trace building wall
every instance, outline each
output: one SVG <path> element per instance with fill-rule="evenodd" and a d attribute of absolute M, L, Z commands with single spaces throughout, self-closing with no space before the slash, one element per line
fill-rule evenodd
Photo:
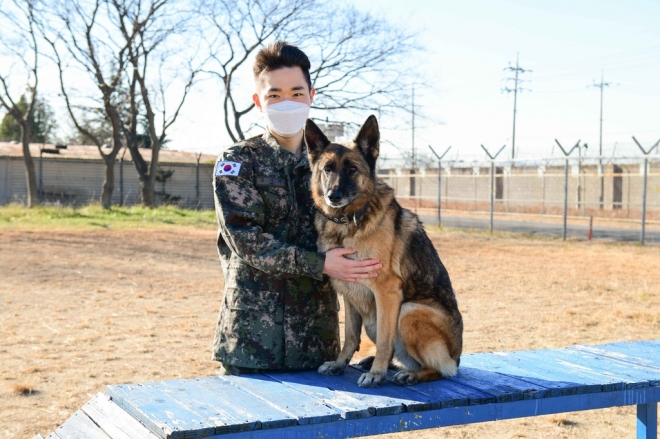
<path fill-rule="evenodd" d="M 3 205 L 9 203 L 11 199 L 10 180 L 10 175 L 11 163 L 10 158 L 0 157 L 0 205 Z"/>
<path fill-rule="evenodd" d="M 35 164 L 38 182 L 40 173 L 43 184 L 43 196 L 46 203 L 75 204 L 79 205 L 100 201 L 105 172 L 105 166 L 102 161 L 69 159 L 65 160 L 49 158 L 43 158 L 41 164 L 37 157 Z M 199 164 L 199 202 L 197 199 L 196 164 L 161 163 L 160 169 L 175 171 L 165 184 L 165 193 L 178 198 L 173 204 L 190 207 L 212 208 L 214 204 L 213 198 L 212 181 L 213 164 Z M 27 192 L 23 160 L 19 157 L 0 157 L 0 205 L 12 202 L 25 203 L 27 196 Z M 136 171 L 132 162 L 116 162 L 114 169 L 115 184 L 113 194 L 113 204 L 131 205 L 140 203 L 140 186 Z M 156 193 L 162 193 L 163 185 L 157 182 L 155 187 Z"/>
<path fill-rule="evenodd" d="M 552 210 L 563 206 L 564 194 L 565 166 L 559 164 L 540 168 L 535 165 L 498 168 L 502 170 L 502 174 L 495 173 L 496 202 L 505 210 L 525 207 L 541 213 L 547 208 Z M 490 203 L 490 167 L 462 167 L 442 168 L 442 198 L 444 203 L 454 202 L 454 207 L 458 208 L 456 203 L 463 203 L 462 209 L 470 208 L 469 203 L 475 211 L 485 203 Z M 613 189 L 615 178 L 620 178 L 622 187 L 621 209 L 637 210 L 641 209 L 643 193 L 643 166 L 639 163 L 620 164 L 621 174 L 615 174 L 613 165 L 605 166 L 603 177 L 604 185 L 604 209 L 610 210 L 614 208 Z M 578 169 L 577 165 L 570 164 L 568 179 L 568 204 L 571 209 L 598 208 L 600 204 L 600 177 L 597 165 L 584 165 Z M 428 168 L 423 171 L 417 170 L 415 179 L 416 197 L 428 203 L 437 203 L 438 195 L 438 168 Z M 408 170 L 394 170 L 380 169 L 379 174 L 396 192 L 397 197 L 405 199 L 410 197 L 410 175 Z M 660 211 L 660 163 L 655 162 L 649 165 L 647 196 L 647 209 Z"/>
<path fill-rule="evenodd" d="M 506 167 L 495 178 L 503 185 L 497 201 L 499 210 L 528 211 L 551 213 L 564 206 L 564 164 L 560 163 L 540 169 L 537 165 Z M 99 201 L 105 173 L 104 163 L 100 160 L 62 159 L 47 157 L 41 163 L 44 198 L 47 203 L 82 204 Z M 490 166 L 461 166 L 442 169 L 442 203 L 454 203 L 454 208 L 480 210 L 490 201 Z M 213 208 L 212 178 L 213 164 L 199 165 L 199 203 L 196 191 L 196 164 L 160 163 L 160 169 L 175 171 L 165 185 L 165 192 L 178 199 L 172 203 L 187 207 Z M 619 209 L 633 212 L 641 210 L 643 190 L 643 168 L 640 163 L 619 164 L 622 174 L 614 175 L 614 165 L 606 165 L 604 176 L 604 208 L 610 210 L 614 208 L 613 198 L 615 177 L 620 178 L 622 199 Z M 570 209 L 595 208 L 599 207 L 600 179 L 596 165 L 584 165 L 579 171 L 572 163 L 569 167 L 568 203 Z M 25 172 L 22 157 L 0 157 L 0 205 L 12 202 L 25 203 L 27 196 Z M 112 203 L 130 205 L 140 204 L 140 188 L 137 173 L 132 162 L 116 162 L 114 169 L 115 183 Z M 438 171 L 436 167 L 417 171 L 415 179 L 416 197 L 430 206 L 438 202 Z M 378 175 L 396 190 L 397 197 L 403 200 L 410 197 L 410 176 L 407 170 L 393 170 L 381 169 Z M 648 184 L 647 202 L 649 211 L 660 211 L 660 163 L 656 162 L 650 165 Z M 157 182 L 155 188 L 157 193 L 163 192 L 163 185 Z M 35 158 L 35 167 L 39 178 L 40 160 Z"/>

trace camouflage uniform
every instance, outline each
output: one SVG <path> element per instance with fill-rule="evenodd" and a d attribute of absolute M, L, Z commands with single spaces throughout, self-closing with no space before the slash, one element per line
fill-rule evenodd
<path fill-rule="evenodd" d="M 313 223 L 309 162 L 306 154 L 299 160 L 291 153 L 281 147 L 270 133 L 234 144 L 220 155 L 214 174 L 215 204 L 219 227 L 217 243 L 225 280 L 224 297 L 215 334 L 213 359 L 229 366 L 263 369 L 311 369 L 336 358 L 339 348 L 338 299 L 326 276 L 322 275 L 325 255 L 317 252 L 316 243 L 317 235 Z M 230 168 L 238 163 L 240 168 L 236 175 L 222 175 L 224 167 Z"/>

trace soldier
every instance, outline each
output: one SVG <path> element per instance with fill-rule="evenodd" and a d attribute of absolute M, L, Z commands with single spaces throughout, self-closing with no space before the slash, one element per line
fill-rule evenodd
<path fill-rule="evenodd" d="M 324 254 L 317 251 L 310 186 L 310 168 L 303 142 L 303 127 L 315 94 L 309 74 L 310 63 L 308 57 L 296 47 L 283 42 L 277 42 L 258 52 L 254 65 L 254 75 L 257 91 L 253 96 L 254 104 L 263 114 L 268 127 L 264 134 L 234 144 L 219 156 L 214 173 L 215 204 L 219 227 L 217 243 L 225 281 L 224 295 L 214 339 L 213 359 L 222 362 L 222 374 L 254 373 L 263 370 L 290 370 L 315 369 L 326 361 L 335 360 L 339 350 L 338 299 L 330 285 L 328 276 L 350 281 L 378 276 L 375 271 L 382 267 L 377 260 L 354 261 L 343 257 L 355 250 L 338 248 Z"/>

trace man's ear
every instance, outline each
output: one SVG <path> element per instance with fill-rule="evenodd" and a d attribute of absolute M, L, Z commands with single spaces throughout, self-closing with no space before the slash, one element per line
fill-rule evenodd
<path fill-rule="evenodd" d="M 312 163 L 319 155 L 330 143 L 330 142 L 320 129 L 311 119 L 307 119 L 304 130 L 304 139 L 310 159 Z"/>
<path fill-rule="evenodd" d="M 375 169 L 375 164 L 379 154 L 379 145 L 380 133 L 376 117 L 374 115 L 370 115 L 361 128 L 354 141 L 359 149 L 362 153 L 372 170 Z"/>
<path fill-rule="evenodd" d="M 262 105 L 261 105 L 259 96 L 256 92 L 252 95 L 252 99 L 255 105 L 258 109 L 259 111 L 263 111 L 262 109 Z"/>

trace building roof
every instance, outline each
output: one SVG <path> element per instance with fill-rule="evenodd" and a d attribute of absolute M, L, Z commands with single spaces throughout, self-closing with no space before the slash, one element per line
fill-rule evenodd
<path fill-rule="evenodd" d="M 68 145 L 65 149 L 61 148 L 59 149 L 53 144 L 30 144 L 30 152 L 33 157 L 39 157 L 41 148 L 49 151 L 58 150 L 58 154 L 44 153 L 43 157 L 63 159 L 101 160 L 100 154 L 96 146 Z M 193 164 L 197 162 L 197 152 L 177 151 L 166 149 L 161 149 L 159 156 L 159 163 L 191 163 Z M 0 142 L 0 157 L 23 157 L 22 145 L 13 143 Z M 203 154 L 200 158 L 200 163 L 206 164 L 215 162 L 217 156 L 207 154 Z M 124 161 L 132 161 L 130 153 L 126 148 L 122 148 L 117 157 L 118 161 L 123 155 Z M 149 162 L 151 159 L 151 149 L 139 149 L 145 161 Z"/>

